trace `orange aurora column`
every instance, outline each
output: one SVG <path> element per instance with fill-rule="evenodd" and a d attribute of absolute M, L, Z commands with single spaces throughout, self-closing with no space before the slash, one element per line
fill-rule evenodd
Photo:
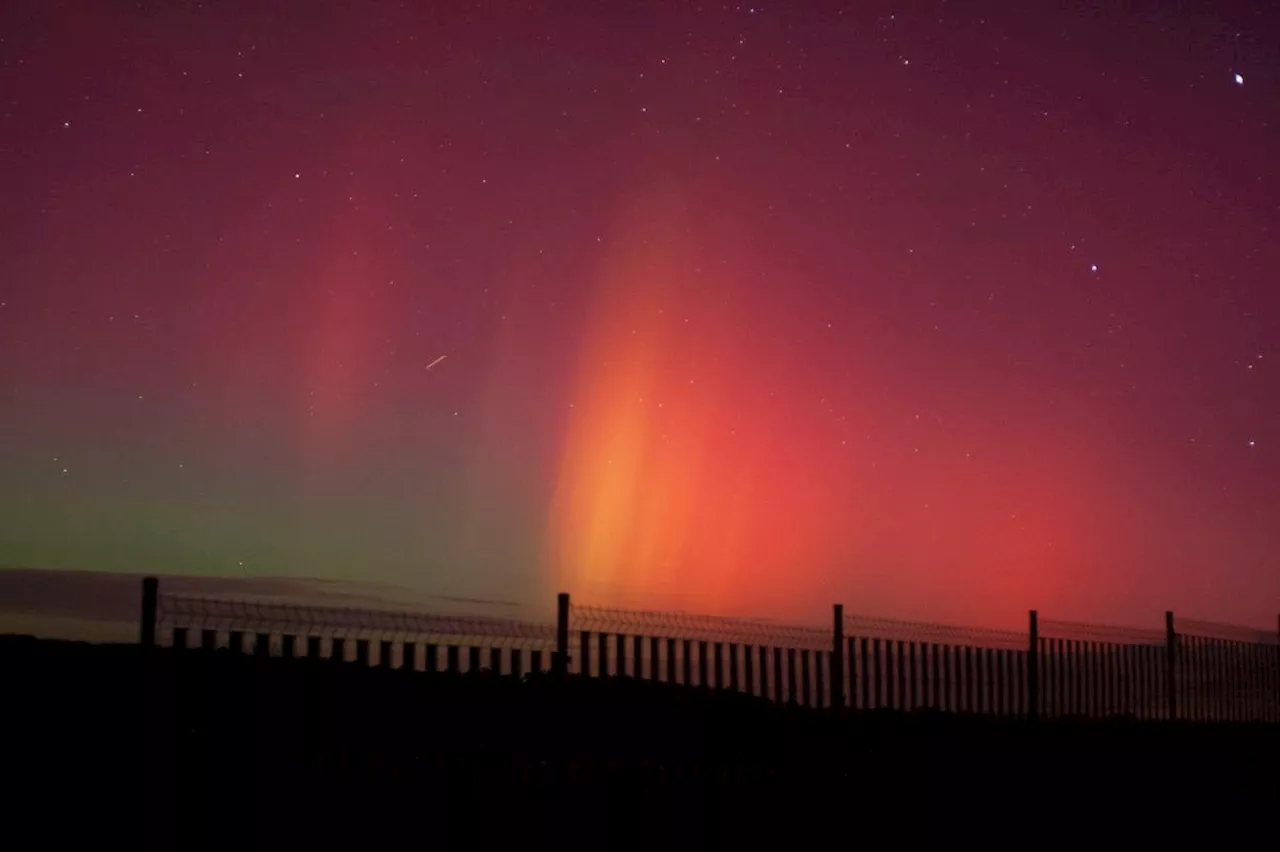
<path fill-rule="evenodd" d="M 733 348 L 749 337 L 744 313 L 735 307 L 733 263 L 701 266 L 709 255 L 733 257 L 696 244 L 687 210 L 678 196 L 656 195 L 634 208 L 610 237 L 600 268 L 595 301 L 588 315 L 550 521 L 548 558 L 559 588 L 571 590 L 577 600 L 617 603 L 630 606 L 670 606 L 716 612 L 743 609 L 752 593 L 764 594 L 781 566 L 803 563 L 804 550 L 820 539 L 811 525 L 819 510 L 805 478 L 787 466 L 786 445 L 773 413 L 755 402 L 748 358 Z"/>

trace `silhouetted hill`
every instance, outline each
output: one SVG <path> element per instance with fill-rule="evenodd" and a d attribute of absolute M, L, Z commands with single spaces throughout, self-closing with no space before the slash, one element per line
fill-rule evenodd
<path fill-rule="evenodd" d="M 1170 815 L 1221 813 L 1260 818 L 1280 801 L 1275 765 L 1280 732 L 1273 726 L 1191 726 L 1122 721 L 1033 723 L 954 715 L 883 713 L 837 715 L 776 705 L 749 696 L 622 679 L 568 679 L 427 674 L 336 663 L 171 651 L 2 637 L 0 653 L 12 717 L 10 778 L 28 779 L 19 794 L 39 836 L 52 842 L 69 833 L 157 848 L 363 848 L 504 843 L 594 846 L 646 841 L 657 845 L 790 844 L 834 838 L 929 844 L 963 835 L 1018 838 L 1027 825 L 1137 832 L 1140 840 L 1179 825 Z"/>

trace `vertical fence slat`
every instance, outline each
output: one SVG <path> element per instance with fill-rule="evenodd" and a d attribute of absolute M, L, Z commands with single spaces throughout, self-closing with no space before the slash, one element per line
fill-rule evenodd
<path fill-rule="evenodd" d="M 150 648 L 156 646 L 156 638 L 159 586 L 158 577 L 147 577 L 142 580 L 142 601 L 141 608 L 140 641 L 142 646 Z"/>
<path fill-rule="evenodd" d="M 964 710 L 968 712 L 974 712 L 978 709 L 975 705 L 975 695 L 976 679 L 974 657 L 974 648 L 970 646 L 964 646 L 965 694 L 965 705 Z"/>
<path fill-rule="evenodd" d="M 1046 716 L 1057 717 L 1061 715 L 1060 653 L 1057 645 L 1058 639 L 1041 639 L 1043 650 L 1041 657 L 1044 667 L 1042 671 L 1044 686 L 1039 692 L 1043 696 L 1042 700 Z"/>
<path fill-rule="evenodd" d="M 1007 675 L 1008 661 L 1008 652 L 1004 649 L 996 649 L 992 652 L 994 658 L 993 701 L 991 711 L 994 715 L 1004 717 L 1008 712 L 1007 704 L 1010 693 L 1010 689 Z"/>
<path fill-rule="evenodd" d="M 955 709 L 953 693 L 954 673 L 954 646 L 943 644 L 938 647 L 941 654 L 941 676 L 940 709 L 949 713 Z"/>
<path fill-rule="evenodd" d="M 985 684 L 983 712 L 992 715 L 997 714 L 998 696 L 996 692 L 997 682 L 996 668 L 997 664 L 997 656 L 996 651 L 987 647 L 983 652 L 984 680 Z"/>
<path fill-rule="evenodd" d="M 918 657 L 919 643 L 910 641 L 907 648 L 907 666 L 908 672 L 907 677 L 908 689 L 907 710 L 916 711 L 921 705 L 919 674 L 919 661 Z"/>
<path fill-rule="evenodd" d="M 1040 713 L 1040 679 L 1041 645 L 1039 637 L 1039 623 L 1037 610 L 1029 610 L 1029 634 L 1027 667 L 1028 717 L 1033 720 L 1038 718 Z"/>
<path fill-rule="evenodd" d="M 830 659 L 830 694 L 832 707 L 842 711 L 845 707 L 845 673 L 846 669 L 845 656 L 844 621 L 844 606 L 838 603 L 833 605 L 833 616 L 832 645 Z"/>
<path fill-rule="evenodd" d="M 775 644 L 773 647 L 773 701 L 781 705 L 783 701 L 782 690 L 782 649 Z"/>
<path fill-rule="evenodd" d="M 897 658 L 896 662 L 897 684 L 897 705 L 898 709 L 903 710 L 908 709 L 906 703 L 906 677 L 905 654 L 905 641 L 898 641 L 896 644 Z"/>
<path fill-rule="evenodd" d="M 884 662 L 882 654 L 882 642 L 878 637 L 872 640 L 872 673 L 874 693 L 874 708 L 880 710 L 885 708 L 884 695 Z"/>
<path fill-rule="evenodd" d="M 553 673 L 557 676 L 563 678 L 568 674 L 570 660 L 569 637 L 571 609 L 571 598 L 569 593 L 560 592 L 557 597 L 556 651 L 552 662 Z M 539 668 L 535 665 L 535 671 Z"/>
<path fill-rule="evenodd" d="M 1134 676 L 1133 658 L 1134 654 L 1133 645 L 1125 645 L 1120 647 L 1123 658 L 1120 665 L 1122 689 L 1124 693 L 1124 715 L 1129 716 L 1135 715 L 1134 710 L 1133 692 Z"/>
<path fill-rule="evenodd" d="M 931 682 L 929 700 L 929 706 L 935 710 L 945 710 L 942 698 L 941 653 L 941 646 L 936 643 L 929 643 L 930 652 Z"/>
<path fill-rule="evenodd" d="M 769 693 L 769 670 L 768 649 L 766 645 L 761 644 L 757 647 L 759 682 L 759 695 L 763 698 L 767 698 Z"/>
<path fill-rule="evenodd" d="M 1182 645 L 1185 677 L 1184 700 L 1184 716 L 1192 721 L 1198 722 L 1203 721 L 1202 712 L 1203 686 L 1202 661 L 1199 636 L 1184 636 Z"/>
<path fill-rule="evenodd" d="M 1232 642 L 1233 676 L 1232 680 L 1235 712 L 1235 721 L 1242 722 L 1246 720 L 1245 691 L 1246 675 L 1244 665 L 1244 654 L 1245 646 L 1239 642 Z"/>
<path fill-rule="evenodd" d="M 1167 718 L 1175 721 L 1178 717 L 1176 680 L 1177 638 L 1174 615 L 1172 611 L 1166 611 L 1166 650 L 1165 673 L 1165 693 Z"/>
<path fill-rule="evenodd" d="M 1029 665 L 1029 660 L 1034 655 L 1027 651 L 1017 651 L 1010 654 L 1014 683 L 1013 703 L 1012 710 L 1013 714 L 1021 718 L 1030 716 L 1029 697 L 1026 684 L 1026 670 Z"/>

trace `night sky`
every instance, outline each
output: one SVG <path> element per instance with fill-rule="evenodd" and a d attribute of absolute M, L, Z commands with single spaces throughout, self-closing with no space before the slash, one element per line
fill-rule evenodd
<path fill-rule="evenodd" d="M 1274 627 L 1280 595 L 1280 15 L 1274 3 L 1115 4 L 1016 2 L 698 4 L 690 2 L 421 3 L 31 2 L 4 3 L 0 29 L 0 564 L 36 568 L 341 579 L 510 601 L 548 600 L 557 589 L 596 603 L 822 620 L 836 599 L 855 612 L 966 623 L 1018 624 L 1032 606 L 1049 616 L 1155 626 L 1167 607 L 1194 617 Z"/>

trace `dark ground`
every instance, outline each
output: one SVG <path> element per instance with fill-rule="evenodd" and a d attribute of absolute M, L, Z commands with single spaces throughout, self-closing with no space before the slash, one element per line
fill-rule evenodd
<path fill-rule="evenodd" d="M 0 636 L 6 718 L 7 836 L 21 841 L 7 848 L 218 849 L 609 847 L 940 847 L 976 840 L 986 846 L 1056 846 L 1084 838 L 1094 845 L 1168 843 L 1178 849 L 1206 829 L 1219 844 L 1258 825 L 1253 844 L 1272 849 L 1280 807 L 1280 726 L 1193 726 L 1130 721 L 1030 723 L 934 714 L 831 714 L 778 706 L 747 696 L 631 681 L 428 675 L 328 663 L 157 651 L 148 660 L 138 646 L 100 646 Z"/>

